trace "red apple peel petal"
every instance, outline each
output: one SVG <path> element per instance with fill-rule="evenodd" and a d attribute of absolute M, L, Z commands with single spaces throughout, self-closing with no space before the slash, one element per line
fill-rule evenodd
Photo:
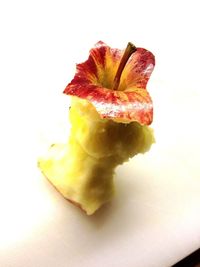
<path fill-rule="evenodd" d="M 126 122 L 136 121 L 144 125 L 150 125 L 153 119 L 153 107 L 151 98 L 146 89 L 146 86 L 155 65 L 155 60 L 153 54 L 148 50 L 141 48 L 137 48 L 137 51 L 131 56 L 126 65 L 122 74 L 119 90 L 115 91 L 104 86 L 100 81 L 103 74 L 103 83 L 109 83 L 114 77 L 122 55 L 123 55 L 123 50 L 116 49 L 112 49 L 102 42 L 98 42 L 94 48 L 90 52 L 89 58 L 83 63 L 77 65 L 77 71 L 73 80 L 67 86 L 64 91 L 65 94 L 88 100 L 94 106 L 101 117 Z"/>

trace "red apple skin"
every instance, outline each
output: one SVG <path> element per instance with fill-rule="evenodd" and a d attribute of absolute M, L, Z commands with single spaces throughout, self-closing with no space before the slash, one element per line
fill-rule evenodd
<path fill-rule="evenodd" d="M 122 122 L 127 122 L 136 121 L 143 125 L 150 125 L 153 119 L 153 106 L 151 98 L 146 88 L 147 83 L 154 68 L 155 64 L 155 59 L 153 54 L 149 51 L 143 48 L 137 48 L 137 50 L 129 59 L 123 71 L 118 90 L 112 90 L 112 83 L 124 51 L 117 49 L 112 49 L 104 43 L 100 41 L 96 45 L 90 52 L 89 58 L 83 63 L 77 65 L 77 70 L 73 80 L 67 86 L 64 91 L 65 94 L 78 97 L 82 99 L 85 99 L 92 103 L 101 117 L 104 118 Z"/>

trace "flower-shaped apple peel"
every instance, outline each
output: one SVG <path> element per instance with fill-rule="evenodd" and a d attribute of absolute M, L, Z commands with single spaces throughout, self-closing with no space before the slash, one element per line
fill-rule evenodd
<path fill-rule="evenodd" d="M 112 49 L 101 41 L 96 44 L 95 48 L 91 49 L 89 59 L 81 64 L 77 64 L 77 71 L 74 78 L 64 91 L 65 94 L 76 96 L 80 98 L 85 99 L 92 103 L 101 117 L 123 122 L 137 121 L 141 124 L 147 125 L 151 124 L 153 117 L 153 110 L 152 101 L 150 96 L 146 89 L 147 83 L 154 68 L 155 62 L 153 54 L 147 50 L 142 48 L 137 48 L 129 42 L 126 49 L 127 50 Z"/>
<path fill-rule="evenodd" d="M 152 53 L 142 48 L 137 48 L 129 42 L 125 51 L 117 49 L 112 49 L 102 42 L 98 42 L 95 47 L 91 50 L 88 60 L 81 64 L 77 64 L 77 71 L 74 78 L 69 85 L 65 88 L 64 93 L 71 96 L 71 107 L 69 113 L 71 125 L 71 133 L 67 144 L 57 144 L 52 146 L 45 157 L 39 159 L 39 166 L 42 172 L 64 197 L 82 209 L 89 215 L 93 213 L 106 202 L 112 198 L 115 190 L 113 180 L 115 167 L 120 164 L 139 153 L 144 153 L 149 150 L 154 140 L 153 131 L 148 125 L 152 122 L 153 116 L 153 108 L 150 96 L 146 89 L 146 85 L 155 65 L 154 57 Z"/>

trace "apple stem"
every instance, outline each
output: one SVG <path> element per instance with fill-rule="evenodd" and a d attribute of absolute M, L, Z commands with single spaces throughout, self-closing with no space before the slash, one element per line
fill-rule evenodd
<path fill-rule="evenodd" d="M 125 66 L 127 62 L 130 57 L 137 49 L 130 41 L 127 45 L 127 46 L 122 57 L 117 70 L 114 80 L 113 84 L 113 88 L 111 89 L 116 90 L 117 90 L 119 86 L 120 82 L 121 75 Z"/>

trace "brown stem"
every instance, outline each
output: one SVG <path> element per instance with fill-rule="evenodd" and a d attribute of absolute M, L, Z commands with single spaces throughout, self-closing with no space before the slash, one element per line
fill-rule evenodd
<path fill-rule="evenodd" d="M 113 84 L 113 88 L 111 89 L 116 90 L 117 90 L 119 86 L 120 82 L 121 75 L 125 66 L 127 62 L 130 57 L 137 49 L 131 42 L 129 42 L 126 48 L 122 57 L 116 73 Z"/>

